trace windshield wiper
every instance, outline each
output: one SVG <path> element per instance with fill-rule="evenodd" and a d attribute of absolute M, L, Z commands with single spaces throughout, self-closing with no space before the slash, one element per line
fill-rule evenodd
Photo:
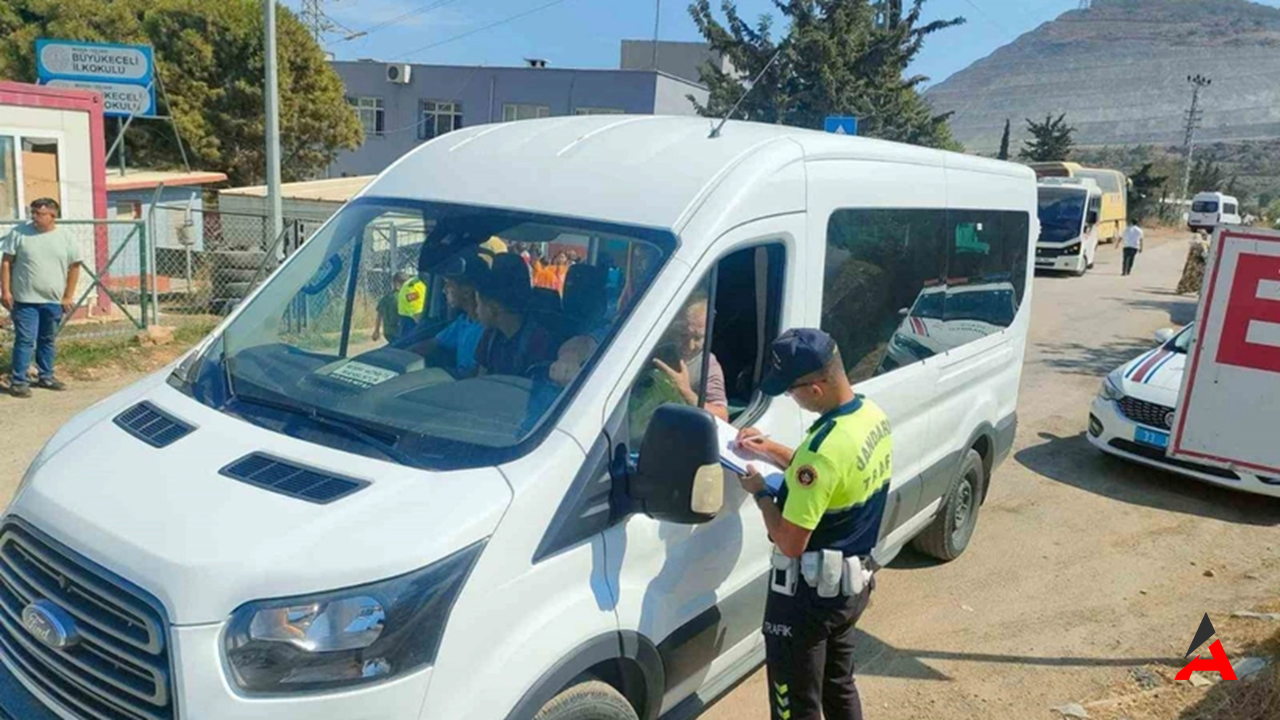
<path fill-rule="evenodd" d="M 362 429 L 367 424 L 353 418 L 325 413 L 313 406 L 305 404 L 241 394 L 234 394 L 230 396 L 239 401 L 279 410 L 299 415 L 328 430 L 362 442 L 376 449 L 386 457 L 406 466 L 415 467 L 419 465 L 411 456 L 395 447 L 395 443 L 380 438 L 377 434 L 385 434 L 384 429 Z"/>

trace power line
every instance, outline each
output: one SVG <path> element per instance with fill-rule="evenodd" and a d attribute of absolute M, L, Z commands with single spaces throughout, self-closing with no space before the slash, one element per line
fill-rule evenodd
<path fill-rule="evenodd" d="M 552 1 L 520 13 L 515 14 L 476 29 L 439 41 L 428 44 L 393 57 L 391 59 L 399 59 L 454 42 L 534 14 L 565 2 L 565 0 L 552 0 Z"/>
<path fill-rule="evenodd" d="M 972 0 L 965 0 L 963 1 L 985 18 L 988 23 L 1012 39 L 1016 39 L 1018 35 L 1002 25 Z"/>
<path fill-rule="evenodd" d="M 438 0 L 423 7 L 417 8 L 380 22 L 374 24 L 357 34 L 356 37 L 363 37 L 373 33 L 401 23 L 414 17 L 419 16 L 453 3 L 459 0 Z M 346 40 L 351 38 L 343 38 Z"/>

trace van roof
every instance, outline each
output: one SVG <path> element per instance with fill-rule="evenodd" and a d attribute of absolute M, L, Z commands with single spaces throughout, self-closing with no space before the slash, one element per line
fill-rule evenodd
<path fill-rule="evenodd" d="M 794 153 L 771 153 L 779 169 L 801 158 L 807 161 L 829 159 L 875 160 L 942 167 L 1033 179 L 1032 170 L 1019 165 L 878 140 L 843 136 L 785 126 L 730 121 L 717 138 L 709 138 L 713 123 L 709 118 L 616 115 L 548 118 L 478 126 L 449 133 L 424 144 L 397 161 L 367 187 L 364 194 L 520 209 L 539 213 L 605 220 L 632 225 L 679 229 L 699 200 L 727 181 L 747 158 L 778 143 L 790 144 Z M 774 174 L 752 166 L 750 177 L 766 179 Z"/>

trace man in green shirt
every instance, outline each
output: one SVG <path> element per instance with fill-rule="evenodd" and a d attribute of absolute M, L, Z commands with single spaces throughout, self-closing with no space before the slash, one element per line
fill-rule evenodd
<path fill-rule="evenodd" d="M 42 198 L 30 203 L 31 223 L 15 228 L 0 241 L 4 253 L 0 265 L 0 304 L 10 311 L 14 326 L 15 340 L 12 358 L 11 394 L 25 399 L 31 395 L 28 372 L 34 354 L 38 372 L 36 387 L 61 391 L 66 387 L 54 375 L 55 341 L 62 319 L 73 309 L 82 258 L 77 239 L 64 228 L 57 227 L 59 205 L 54 199 Z"/>

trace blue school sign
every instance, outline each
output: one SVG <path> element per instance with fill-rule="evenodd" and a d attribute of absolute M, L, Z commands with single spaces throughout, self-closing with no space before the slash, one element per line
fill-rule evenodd
<path fill-rule="evenodd" d="M 156 113 L 153 52 L 150 46 L 95 43 L 40 38 L 36 43 L 36 58 L 38 81 L 41 85 L 99 92 L 104 97 L 104 114 L 112 117 L 150 116 Z"/>
<path fill-rule="evenodd" d="M 858 133 L 858 118 L 854 116 L 828 116 L 825 120 L 824 130 L 829 133 L 856 136 Z"/>

